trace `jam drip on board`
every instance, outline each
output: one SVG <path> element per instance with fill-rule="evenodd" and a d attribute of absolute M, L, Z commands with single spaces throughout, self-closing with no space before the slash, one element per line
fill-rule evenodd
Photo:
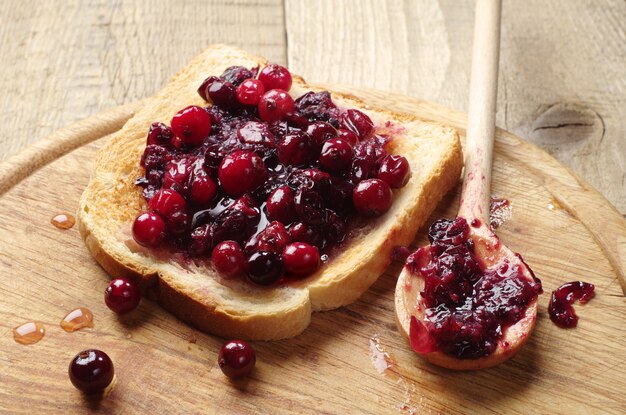
<path fill-rule="evenodd" d="M 85 328 L 94 326 L 93 321 L 93 314 L 89 309 L 82 307 L 73 310 L 68 313 L 60 323 L 61 328 L 67 332 L 73 332 Z"/>
<path fill-rule="evenodd" d="M 551 320 L 558 326 L 562 328 L 572 328 L 577 326 L 578 318 L 572 305 L 577 300 L 583 304 L 588 302 L 595 295 L 595 286 L 589 283 L 580 281 L 574 281 L 562 285 L 556 290 L 552 292 L 548 309 Z"/>
<path fill-rule="evenodd" d="M 43 324 L 39 322 L 31 321 L 14 328 L 13 331 L 14 340 L 18 343 L 25 345 L 29 345 L 34 344 L 38 342 L 44 337 L 45 333 L 45 328 Z"/>
<path fill-rule="evenodd" d="M 423 323 L 412 316 L 410 328 L 411 345 L 418 353 L 427 353 L 439 350 L 449 355 L 463 359 L 480 358 L 494 352 L 506 329 L 523 318 L 527 307 L 542 291 L 540 280 L 530 281 L 523 276 L 520 265 L 511 263 L 505 260 L 488 269 L 483 266 L 474 253 L 474 242 L 469 236 L 469 226 L 464 218 L 459 217 L 453 220 L 437 220 L 429 229 L 430 246 L 419 249 L 407 259 L 407 265 L 412 273 L 420 273 L 425 283 L 421 295 L 426 318 Z"/>
<path fill-rule="evenodd" d="M 137 217 L 133 225 L 133 237 L 139 245 L 177 252 L 194 260 L 211 259 L 212 265 L 224 279 L 244 277 L 259 285 L 269 285 L 292 278 L 302 278 L 312 274 L 348 239 L 355 228 L 367 225 L 369 218 L 384 215 L 393 205 L 393 189 L 404 188 L 411 175 L 409 163 L 404 157 L 387 153 L 385 148 L 390 138 L 379 133 L 369 116 L 358 110 L 337 107 L 328 91 L 308 92 L 294 100 L 288 93 L 292 83 L 290 71 L 277 64 L 261 68 L 229 67 L 220 77 L 210 76 L 199 86 L 198 93 L 210 106 L 190 106 L 175 114 L 169 126 L 155 121 L 149 129 L 146 148 L 141 159 L 145 174 L 136 181 L 148 203 L 148 210 Z"/>

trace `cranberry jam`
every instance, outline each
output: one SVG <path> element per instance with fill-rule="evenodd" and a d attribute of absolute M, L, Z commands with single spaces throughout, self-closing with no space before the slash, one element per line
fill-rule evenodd
<path fill-rule="evenodd" d="M 410 176 L 409 162 L 403 157 L 386 153 L 385 146 L 390 137 L 379 134 L 371 119 L 360 110 L 339 108 L 333 101 L 329 92 L 309 92 L 294 100 L 288 93 L 293 81 L 288 70 L 278 65 L 269 65 L 264 68 L 229 67 L 220 77 L 210 76 L 199 86 L 198 93 L 210 106 L 188 106 L 173 116 L 169 126 L 157 121 L 151 125 L 141 163 L 146 173 L 135 182 L 141 187 L 150 210 L 138 216 L 133 225 L 133 236 L 138 244 L 152 248 L 161 247 L 197 259 L 210 259 L 223 278 L 247 277 L 250 282 L 270 286 L 285 277 L 301 278 L 314 272 L 327 260 L 332 250 L 345 242 L 354 226 L 361 225 L 370 217 L 380 216 L 389 210 L 393 202 L 393 190 L 405 186 Z"/>
<path fill-rule="evenodd" d="M 438 350 L 457 358 L 469 359 L 487 356 L 494 352 L 505 330 L 522 318 L 528 305 L 542 292 L 541 283 L 537 278 L 529 282 L 523 275 L 519 265 L 504 261 L 491 268 L 485 268 L 475 254 L 473 241 L 469 236 L 469 228 L 465 218 L 458 217 L 453 220 L 438 220 L 431 225 L 429 232 L 430 246 L 418 250 L 407 259 L 407 266 L 411 272 L 420 274 L 424 279 L 424 288 L 421 292 L 422 303 L 425 307 L 425 320 L 423 324 L 413 317 L 410 328 L 411 343 L 418 353 L 426 353 Z"/>
<path fill-rule="evenodd" d="M 589 283 L 580 281 L 575 281 L 564 284 L 556 290 L 552 292 L 548 309 L 551 320 L 558 326 L 562 328 L 572 328 L 577 326 L 578 318 L 572 305 L 576 300 L 583 304 L 588 302 L 594 295 L 595 286 Z"/>

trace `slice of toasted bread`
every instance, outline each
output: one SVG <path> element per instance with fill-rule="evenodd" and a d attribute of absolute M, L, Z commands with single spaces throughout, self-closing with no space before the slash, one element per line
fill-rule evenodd
<path fill-rule="evenodd" d="M 224 280 L 208 265 L 202 266 L 157 256 L 135 244 L 129 231 L 133 220 L 146 206 L 141 190 L 133 182 L 143 174 L 139 161 L 145 145 L 148 128 L 153 121 L 168 122 L 177 111 L 189 105 L 206 105 L 196 93 L 197 86 L 209 75 L 220 75 L 228 66 L 239 65 L 247 67 L 264 66 L 266 61 L 231 47 L 216 45 L 207 49 L 182 70 L 133 117 L 98 153 L 92 178 L 80 200 L 78 215 L 80 231 L 90 252 L 110 275 L 132 278 L 139 282 L 148 294 L 176 316 L 202 330 L 225 337 L 269 340 L 292 337 L 303 331 L 309 324 L 312 311 L 331 309 L 354 302 L 381 275 L 390 262 L 393 246 L 409 244 L 443 195 L 457 183 L 462 166 L 461 149 L 457 133 L 452 129 L 442 125 L 423 122 L 414 117 L 383 110 L 368 109 L 364 103 L 353 97 L 337 94 L 331 95 L 338 106 L 361 109 L 371 117 L 380 130 L 392 130 L 394 138 L 387 146 L 389 153 L 403 155 L 409 160 L 412 171 L 411 179 L 405 187 L 395 192 L 393 206 L 386 214 L 372 221 L 366 232 L 354 237 L 344 250 L 312 276 L 293 284 L 273 287 L 260 287 L 242 280 Z M 295 76 L 290 94 L 296 97 L 313 89 L 300 78 Z"/>

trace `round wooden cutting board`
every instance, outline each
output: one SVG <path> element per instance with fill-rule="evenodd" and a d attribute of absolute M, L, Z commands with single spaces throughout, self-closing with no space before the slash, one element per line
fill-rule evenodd
<path fill-rule="evenodd" d="M 108 111 L 64 129 L 0 166 L 0 326 L 0 413 L 78 413 L 90 411 L 105 413 L 324 413 L 335 414 L 362 413 L 538 413 L 625 413 L 626 370 L 624 277 L 626 269 L 626 225 L 622 217 L 603 197 L 544 152 L 504 131 L 498 131 L 494 167 L 493 194 L 511 201 L 511 215 L 497 231 L 508 246 L 521 253 L 543 282 L 545 293 L 541 296 L 537 328 L 526 346 L 513 360 L 493 369 L 478 372 L 456 373 L 428 365 L 412 352 L 407 340 L 400 336 L 394 321 L 393 301 L 394 285 L 402 264 L 396 262 L 356 304 L 333 311 L 313 314 L 312 324 L 302 335 L 290 340 L 253 343 L 258 356 L 256 369 L 250 378 L 234 383 L 223 376 L 215 361 L 223 339 L 204 334 L 182 323 L 145 298 L 136 311 L 120 319 L 104 305 L 103 292 L 110 279 L 88 253 L 75 227 L 64 231 L 51 226 L 50 219 L 58 213 L 76 211 L 79 196 L 88 182 L 95 151 L 138 109 L 139 103 Z M 68 381 L 67 367 L 74 354 L 86 348 L 98 348 L 110 354 L 117 372 L 116 384 L 100 399 L 83 397 Z M 580 319 L 577 329 L 558 329 L 546 314 L 551 290 L 572 279 L 595 283 L 597 296 L 584 306 L 575 305 Z M 463 134 L 465 115 L 433 104 L 374 90 L 333 87 L 337 90 L 355 93 L 371 105 L 407 112 L 454 126 Z M 94 313 L 95 327 L 72 333 L 63 332 L 58 322 L 75 307 L 87 307 Z M 11 329 L 29 320 L 43 321 L 48 332 L 38 344 L 26 346 L 14 342 Z M 439 205 L 431 219 L 455 216 L 460 186 Z M 414 246 L 425 243 L 423 229 Z"/>

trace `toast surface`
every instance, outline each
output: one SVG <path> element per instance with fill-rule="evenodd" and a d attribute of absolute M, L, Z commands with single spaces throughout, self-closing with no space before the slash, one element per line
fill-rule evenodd
<path fill-rule="evenodd" d="M 137 245 L 132 238 L 130 227 L 136 216 L 146 209 L 146 203 L 134 180 L 143 174 L 139 161 L 145 147 L 146 135 L 150 124 L 155 121 L 167 122 L 181 109 L 190 105 L 206 105 L 196 93 L 197 86 L 209 75 L 220 75 L 228 66 L 239 65 L 247 67 L 264 66 L 267 62 L 232 47 L 217 45 L 207 49 L 176 75 L 161 91 L 146 101 L 146 105 L 98 152 L 92 177 L 80 200 L 78 213 L 79 229 L 88 249 L 105 270 L 112 276 L 132 278 L 139 283 L 147 294 L 176 316 L 204 331 L 225 337 L 267 340 L 294 337 L 308 326 L 313 311 L 332 309 L 354 302 L 380 276 L 391 261 L 393 246 L 410 244 L 420 226 L 424 223 L 439 201 L 458 181 L 462 167 L 462 153 L 457 133 L 451 128 L 442 125 L 424 122 L 414 117 L 370 108 L 356 98 L 331 92 L 333 100 L 340 107 L 357 108 L 369 115 L 376 125 L 378 132 L 390 132 L 394 137 L 386 147 L 390 154 L 401 154 L 409 160 L 413 174 L 405 187 L 394 191 L 394 202 L 390 210 L 349 241 L 341 252 L 311 276 L 288 285 L 269 287 L 254 286 L 244 280 L 223 280 L 211 266 L 159 255 Z M 302 78 L 295 76 L 290 93 L 295 98 L 311 90 L 320 90 L 306 84 Z"/>

